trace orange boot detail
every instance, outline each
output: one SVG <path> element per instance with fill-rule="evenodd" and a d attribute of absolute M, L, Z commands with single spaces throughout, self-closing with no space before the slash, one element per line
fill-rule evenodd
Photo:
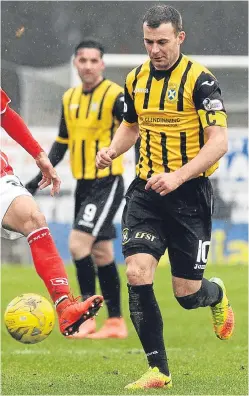
<path fill-rule="evenodd" d="M 78 332 L 76 332 L 68 337 L 68 338 L 75 339 L 81 339 L 85 338 L 90 334 L 92 334 L 96 332 L 96 322 L 95 318 L 90 318 L 92 319 L 88 320 L 80 325 Z"/>
<path fill-rule="evenodd" d="M 103 297 L 99 295 L 95 295 L 82 302 L 78 302 L 74 299 L 69 297 L 64 300 L 57 305 L 56 310 L 58 315 L 59 321 L 60 331 L 64 336 L 68 336 L 73 334 L 79 330 L 80 325 L 95 315 L 102 305 L 103 301 Z"/>

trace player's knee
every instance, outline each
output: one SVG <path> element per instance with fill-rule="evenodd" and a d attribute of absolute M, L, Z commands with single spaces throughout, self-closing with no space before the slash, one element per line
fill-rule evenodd
<path fill-rule="evenodd" d="M 126 258 L 126 263 L 127 267 L 126 272 L 127 279 L 129 284 L 134 285 L 144 284 L 151 283 L 151 274 L 149 269 L 146 263 L 139 262 L 132 256 L 130 256 Z"/>
<path fill-rule="evenodd" d="M 83 258 L 91 254 L 93 239 L 92 235 L 86 233 L 81 231 L 75 229 L 71 231 L 69 238 L 69 248 L 71 255 L 74 260 L 78 260 Z"/>
<path fill-rule="evenodd" d="M 129 284 L 136 284 L 140 279 L 140 275 L 139 271 L 135 268 L 134 267 L 130 267 L 128 266 L 126 270 L 126 274 L 127 278 Z"/>
<path fill-rule="evenodd" d="M 198 289 L 198 291 L 192 294 L 184 296 L 178 297 L 180 296 L 175 296 L 175 297 L 178 302 L 184 309 L 189 310 L 198 308 L 201 304 L 201 297 L 199 291 Z"/>
<path fill-rule="evenodd" d="M 94 261 L 96 264 L 97 265 L 105 265 L 111 263 L 114 259 L 114 257 L 107 252 L 106 252 L 102 250 L 94 249 L 92 252 L 94 260 Z"/>
<path fill-rule="evenodd" d="M 31 212 L 30 218 L 28 218 L 24 225 L 24 228 L 27 233 L 29 233 L 41 228 L 46 227 L 47 227 L 47 223 L 44 214 L 37 209 L 36 209 Z"/>
<path fill-rule="evenodd" d="M 114 261 L 114 256 L 113 247 L 111 241 L 102 241 L 104 242 L 99 242 L 93 245 L 92 248 L 92 254 L 96 265 L 99 266 L 108 264 Z"/>
<path fill-rule="evenodd" d="M 81 241 L 77 239 L 72 239 L 72 237 L 69 241 L 69 248 L 72 258 L 76 260 L 80 259 L 87 256 L 91 254 L 91 249 L 87 245 L 83 245 Z"/>

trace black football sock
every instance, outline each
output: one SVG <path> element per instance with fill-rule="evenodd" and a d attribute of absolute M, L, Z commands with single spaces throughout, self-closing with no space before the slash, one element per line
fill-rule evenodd
<path fill-rule="evenodd" d="M 160 310 L 155 297 L 153 289 L 153 285 L 149 284 L 137 286 L 133 286 L 128 284 L 129 300 L 130 316 L 147 357 L 148 362 L 150 367 L 158 367 L 159 371 L 167 376 L 169 375 L 169 371 L 163 336 L 163 322 Z"/>
<path fill-rule="evenodd" d="M 120 294 L 120 280 L 116 264 L 113 262 L 107 265 L 98 267 L 98 273 L 99 281 L 104 300 L 107 306 L 108 313 L 109 317 L 121 317 Z"/>
<path fill-rule="evenodd" d="M 203 278 L 201 288 L 195 293 L 181 297 L 176 297 L 180 305 L 186 309 L 195 309 L 201 307 L 214 306 L 221 301 L 221 300 L 223 296 L 223 292 L 220 286 L 213 282 L 208 281 L 207 279 Z"/>
<path fill-rule="evenodd" d="M 205 291 L 207 296 L 209 297 L 209 302 L 208 300 L 210 306 L 214 306 L 220 302 L 222 302 L 221 301 L 223 297 L 223 291 L 219 285 L 204 278 L 203 277 L 202 284 L 202 289 L 203 287 Z"/>
<path fill-rule="evenodd" d="M 94 263 L 92 259 L 91 255 L 90 255 L 78 260 L 74 260 L 75 265 L 76 267 L 78 282 L 80 287 L 81 293 L 83 300 L 85 300 L 90 297 L 96 294 L 95 277 L 96 277 Z"/>

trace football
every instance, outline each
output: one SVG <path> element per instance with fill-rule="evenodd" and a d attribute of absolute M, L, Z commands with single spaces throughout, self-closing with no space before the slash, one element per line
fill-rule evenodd
<path fill-rule="evenodd" d="M 55 321 L 55 317 L 54 310 L 50 302 L 42 296 L 31 293 L 16 296 L 8 305 L 5 312 L 4 317 L 5 324 L 10 335 L 16 340 L 25 344 L 34 344 L 43 341 L 52 332 Z"/>

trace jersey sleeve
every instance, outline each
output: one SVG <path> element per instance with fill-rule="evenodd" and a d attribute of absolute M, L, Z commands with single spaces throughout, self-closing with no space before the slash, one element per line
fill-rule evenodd
<path fill-rule="evenodd" d="M 8 106 L 7 105 L 5 112 L 1 114 L 1 125 L 12 139 L 22 146 L 33 158 L 36 158 L 43 150 L 39 144 L 34 138 L 23 120 L 17 113 Z"/>
<path fill-rule="evenodd" d="M 137 123 L 138 119 L 134 104 L 134 101 L 128 89 L 127 82 L 126 83 L 124 89 L 124 119 L 123 121 L 127 126 L 131 126 Z"/>
<path fill-rule="evenodd" d="M 210 126 L 216 126 L 227 127 L 227 117 L 219 84 L 215 77 L 210 73 L 202 72 L 196 81 L 193 93 L 193 100 L 201 122 L 203 128 Z"/>
<path fill-rule="evenodd" d="M 63 144 L 68 144 L 68 132 L 66 124 L 64 112 L 64 108 L 62 104 L 61 116 L 59 130 L 58 136 L 56 138 L 56 142 Z"/>
<path fill-rule="evenodd" d="M 1 114 L 5 113 L 6 110 L 8 105 L 11 101 L 10 99 L 3 89 L 1 87 Z"/>
<path fill-rule="evenodd" d="M 117 97 L 114 104 L 113 108 L 113 112 L 112 113 L 115 118 L 120 122 L 123 120 L 124 110 L 124 94 L 122 93 L 120 93 Z"/>

